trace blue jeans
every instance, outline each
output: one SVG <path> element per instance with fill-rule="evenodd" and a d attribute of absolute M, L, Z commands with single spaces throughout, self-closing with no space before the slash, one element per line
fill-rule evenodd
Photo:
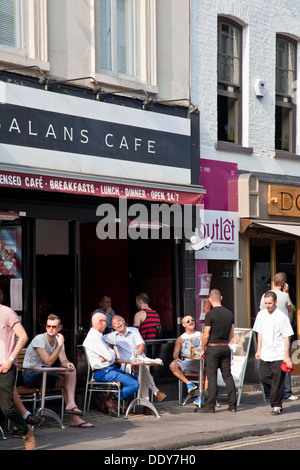
<path fill-rule="evenodd" d="M 93 373 L 94 378 L 96 381 L 111 382 L 120 382 L 122 385 L 120 396 L 120 399 L 123 400 L 129 398 L 133 394 L 138 391 L 139 385 L 138 380 L 134 377 L 125 372 L 113 365 L 109 367 L 102 369 Z"/>

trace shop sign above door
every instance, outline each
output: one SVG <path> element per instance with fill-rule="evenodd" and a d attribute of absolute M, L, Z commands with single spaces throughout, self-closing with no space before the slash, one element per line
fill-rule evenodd
<path fill-rule="evenodd" d="M 191 184 L 191 119 L 103 102 L 11 84 L 0 82 L 0 146 L 1 162 L 10 166 L 19 166 L 49 170 L 54 170 L 66 173 L 126 178 L 134 180 L 164 182 L 172 184 Z"/>
<path fill-rule="evenodd" d="M 285 216 L 294 217 L 300 217 L 300 188 L 296 186 L 282 186 L 268 185 L 268 211 L 269 215 Z"/>

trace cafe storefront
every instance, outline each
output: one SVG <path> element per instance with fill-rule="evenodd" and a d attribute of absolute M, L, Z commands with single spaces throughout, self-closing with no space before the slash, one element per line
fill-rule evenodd
<path fill-rule="evenodd" d="M 93 96 L 66 88 L 51 90 L 2 81 L 0 85 L 1 119 L 0 142 L 0 241 L 1 245 L 0 286 L 5 292 L 5 302 L 17 311 L 30 337 L 39 332 L 40 309 L 50 309 L 62 317 L 70 355 L 74 354 L 80 328 L 88 326 L 91 312 L 97 308 L 101 293 L 112 297 L 113 308 L 131 324 L 135 310 L 135 296 L 144 290 L 149 294 L 151 305 L 160 313 L 163 325 L 176 336 L 179 320 L 184 311 L 187 291 L 185 284 L 186 254 L 183 226 L 179 237 L 174 215 L 170 209 L 176 206 L 183 218 L 184 207 L 195 207 L 203 202 L 204 189 L 199 185 L 199 114 L 188 115 L 187 109 L 162 106 L 144 110 L 141 101 L 108 97 L 106 102 L 99 102 Z M 151 212 L 154 206 L 165 205 L 169 219 L 165 220 L 163 211 L 154 212 L 159 217 L 154 221 Z"/>

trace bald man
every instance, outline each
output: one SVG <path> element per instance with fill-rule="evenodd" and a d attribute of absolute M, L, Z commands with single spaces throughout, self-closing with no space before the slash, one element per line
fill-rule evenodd
<path fill-rule="evenodd" d="M 103 331 L 105 330 L 107 323 L 107 319 L 104 313 L 95 313 L 92 318 L 92 326 L 86 338 L 83 343 L 90 365 L 93 371 L 93 376 L 96 381 L 105 382 L 119 382 L 122 384 L 120 400 L 125 400 L 135 393 L 139 389 L 139 384 L 136 378 L 117 368 L 115 364 L 115 352 L 106 343 L 103 338 Z M 106 401 L 109 413 L 115 417 L 117 414 L 117 403 L 115 399 L 112 398 Z"/>

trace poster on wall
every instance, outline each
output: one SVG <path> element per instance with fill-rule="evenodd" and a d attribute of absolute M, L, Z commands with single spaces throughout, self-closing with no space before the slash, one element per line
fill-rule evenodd
<path fill-rule="evenodd" d="M 12 228 L 0 228 L 0 276 L 17 277 L 21 277 L 21 227 L 16 227 Z"/>
<path fill-rule="evenodd" d="M 204 196 L 204 208 L 200 208 L 201 225 L 196 229 L 195 234 L 199 239 L 205 239 L 210 237 L 212 241 L 211 245 L 199 251 L 195 252 L 195 259 L 214 260 L 212 259 L 222 260 L 220 259 L 237 260 L 239 257 L 239 228 L 238 205 L 238 166 L 234 163 L 217 161 L 205 159 L 201 159 L 200 178 L 200 184 L 205 188 L 206 192 Z"/>

